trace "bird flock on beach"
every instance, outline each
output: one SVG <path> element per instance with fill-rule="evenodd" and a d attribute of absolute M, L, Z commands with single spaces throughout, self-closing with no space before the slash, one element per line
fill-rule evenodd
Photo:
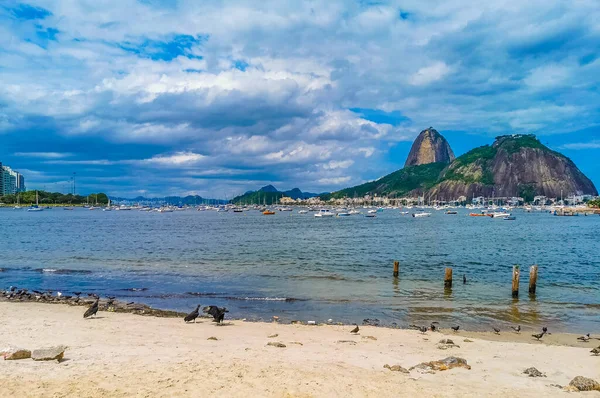
<path fill-rule="evenodd" d="M 55 296 L 53 291 L 42 292 L 37 290 L 20 289 L 14 286 L 10 286 L 7 290 L 0 290 L 0 299 L 15 301 L 23 301 L 28 300 L 42 302 L 65 302 L 75 304 L 84 304 L 87 300 L 81 299 L 82 292 L 72 292 L 71 296 L 58 291 Z M 205 306 L 197 305 L 196 308 L 184 317 L 184 322 L 189 323 L 195 323 L 200 314 L 200 310 L 202 307 L 202 312 L 212 317 L 214 322 L 218 325 L 223 325 L 225 314 L 230 311 L 226 308 L 213 305 Z M 89 298 L 95 299 L 83 315 L 84 319 L 95 317 L 100 309 L 100 296 L 93 293 L 87 293 L 88 298 L 87 303 L 89 303 Z M 434 332 L 441 330 L 438 322 L 434 321 L 428 326 L 423 326 L 411 324 L 409 327 L 418 331 L 423 334 L 429 331 Z M 531 336 L 538 341 L 542 340 L 545 335 L 550 335 L 548 328 L 544 326 L 540 333 L 534 333 Z M 115 303 L 116 297 L 108 295 L 107 299 L 105 309 L 110 309 Z M 577 341 L 587 343 L 592 339 L 590 332 L 577 338 Z M 514 333 L 520 334 L 522 329 L 520 325 L 510 327 Z M 600 354 L 600 345 L 589 352 L 598 357 Z M 495 326 L 491 328 L 495 335 L 500 335 L 501 329 Z M 456 325 L 449 328 L 455 333 L 459 333 L 460 325 Z M 351 334 L 358 334 L 360 330 L 359 325 L 350 331 Z M 131 305 L 135 303 L 131 302 L 126 305 Z M 599 336 L 594 338 L 600 340 Z M 278 316 L 273 318 L 278 320 Z M 327 323 L 331 323 L 330 319 Z"/>

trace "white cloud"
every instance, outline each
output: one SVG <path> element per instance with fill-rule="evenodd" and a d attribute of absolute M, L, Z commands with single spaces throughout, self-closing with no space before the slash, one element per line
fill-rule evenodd
<path fill-rule="evenodd" d="M 155 156 L 151 158 L 140 161 L 141 164 L 153 164 L 157 165 L 175 167 L 179 166 L 192 165 L 197 163 L 206 158 L 203 155 L 191 152 L 178 152 L 172 155 L 161 155 Z"/>
<path fill-rule="evenodd" d="M 351 160 L 337 161 L 332 160 L 327 163 L 323 166 L 326 169 L 332 170 L 335 169 L 345 169 L 353 165 L 355 161 Z"/>
<path fill-rule="evenodd" d="M 443 62 L 438 62 L 426 67 L 420 68 L 416 73 L 411 76 L 410 81 L 411 85 L 425 85 L 439 80 L 446 76 L 450 72 L 450 68 Z"/>
<path fill-rule="evenodd" d="M 331 185 L 338 186 L 342 184 L 346 183 L 351 180 L 351 177 L 347 176 L 342 177 L 324 178 L 318 180 L 318 183 L 322 185 Z"/>
<path fill-rule="evenodd" d="M 58 159 L 73 156 L 73 154 L 72 153 L 62 152 L 17 152 L 13 155 L 15 156 L 22 157 L 31 157 L 45 159 Z"/>
<path fill-rule="evenodd" d="M 570 143 L 562 145 L 561 148 L 566 149 L 576 150 L 595 149 L 600 149 L 600 141 L 598 140 L 594 140 L 594 141 L 578 143 Z"/>

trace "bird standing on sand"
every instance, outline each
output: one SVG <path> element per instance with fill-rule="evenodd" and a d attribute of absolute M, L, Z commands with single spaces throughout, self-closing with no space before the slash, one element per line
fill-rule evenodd
<path fill-rule="evenodd" d="M 590 352 L 596 356 L 600 355 L 600 345 L 599 347 L 592 349 Z"/>
<path fill-rule="evenodd" d="M 516 333 L 520 333 L 521 329 L 520 325 L 519 325 L 516 327 L 511 326 L 511 327 Z"/>
<path fill-rule="evenodd" d="M 427 331 L 428 330 L 427 327 L 423 326 L 421 326 L 420 328 L 419 326 L 419 331 L 423 334 L 425 334 Z"/>
<path fill-rule="evenodd" d="M 535 338 L 539 341 L 543 336 L 546 332 L 543 332 L 538 334 L 534 334 L 531 336 Z"/>
<path fill-rule="evenodd" d="M 191 322 L 193 319 L 194 323 L 196 323 L 196 319 L 199 315 L 199 310 L 201 306 L 202 305 L 198 305 L 195 310 L 194 310 L 186 316 L 185 316 L 184 320 L 187 324 L 187 322 Z"/>
<path fill-rule="evenodd" d="M 350 333 L 355 334 L 357 334 L 359 331 L 359 326 L 357 326 L 352 330 L 351 329 Z"/>
<path fill-rule="evenodd" d="M 543 333 L 549 334 L 551 333 L 548 333 L 548 329 L 547 327 L 543 327 L 542 330 Z"/>
<path fill-rule="evenodd" d="M 224 307 L 220 308 L 216 306 L 207 306 L 203 308 L 203 312 L 213 316 L 213 322 L 217 322 L 217 324 L 221 324 L 222 323 L 224 319 L 225 313 L 230 312 Z"/>
<path fill-rule="evenodd" d="M 87 311 L 83 314 L 84 319 L 89 317 L 94 316 L 97 314 L 99 307 L 99 298 L 96 298 L 96 301 L 91 305 L 93 306 L 89 307 Z"/>
<path fill-rule="evenodd" d="M 451 329 L 455 332 L 457 332 L 459 330 L 460 326 L 458 325 L 456 326 L 451 327 Z"/>
<path fill-rule="evenodd" d="M 589 341 L 590 338 L 590 334 L 588 333 L 585 335 L 577 338 L 577 340 L 585 342 Z"/>
<path fill-rule="evenodd" d="M 430 330 L 433 332 L 435 332 L 437 330 L 437 326 L 434 324 L 438 322 L 432 322 L 430 326 Z"/>
<path fill-rule="evenodd" d="M 500 333 L 500 329 L 495 327 L 493 327 L 494 332 L 499 335 Z"/>

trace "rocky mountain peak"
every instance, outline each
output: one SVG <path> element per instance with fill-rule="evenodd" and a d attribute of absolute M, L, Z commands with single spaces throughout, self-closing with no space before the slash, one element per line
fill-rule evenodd
<path fill-rule="evenodd" d="M 443 163 L 448 164 L 456 158 L 447 140 L 437 131 L 431 127 L 430 128 L 423 130 L 414 141 L 410 152 L 405 164 L 405 167 L 434 163 Z"/>

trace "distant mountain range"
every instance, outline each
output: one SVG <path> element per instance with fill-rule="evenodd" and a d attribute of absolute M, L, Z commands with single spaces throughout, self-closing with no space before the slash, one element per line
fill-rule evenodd
<path fill-rule="evenodd" d="M 298 187 L 287 191 L 279 191 L 272 185 L 267 185 L 256 191 L 248 191 L 242 195 L 233 198 L 231 202 L 238 204 L 275 204 L 282 197 L 289 197 L 295 200 L 299 198 L 303 200 L 322 195 L 322 194 L 307 192 L 302 192 Z"/>
<path fill-rule="evenodd" d="M 116 202 L 145 203 L 152 204 L 186 205 L 216 204 L 227 204 L 228 200 L 218 199 L 212 199 L 204 198 L 198 195 L 190 195 L 185 197 L 175 196 L 170 196 L 158 198 L 148 198 L 141 196 L 133 198 L 110 197 L 111 201 Z"/>

